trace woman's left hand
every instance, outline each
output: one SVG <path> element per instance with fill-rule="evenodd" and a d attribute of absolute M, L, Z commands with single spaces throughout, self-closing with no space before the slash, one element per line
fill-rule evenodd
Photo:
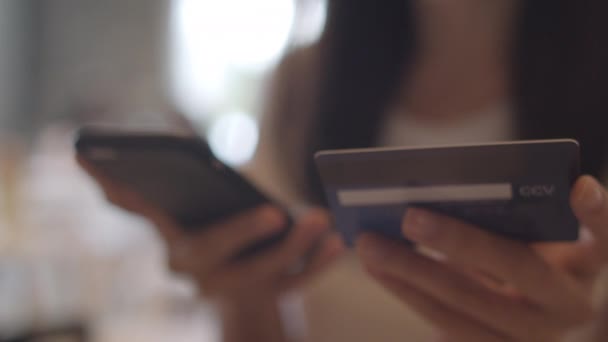
<path fill-rule="evenodd" d="M 608 197 L 603 187 L 591 177 L 583 176 L 574 186 L 570 204 L 582 225 L 588 229 L 582 236 L 589 236 L 574 244 L 549 244 L 534 246 L 500 237 L 460 221 L 419 209 L 410 209 L 404 219 L 403 232 L 407 238 L 444 256 L 439 260 L 427 257 L 396 242 L 371 235 L 363 236 L 358 243 L 358 251 L 368 272 L 385 287 L 435 325 L 449 341 L 483 342 L 506 341 L 556 342 L 569 331 L 593 319 L 594 311 L 591 298 L 592 286 L 603 264 L 608 261 Z"/>

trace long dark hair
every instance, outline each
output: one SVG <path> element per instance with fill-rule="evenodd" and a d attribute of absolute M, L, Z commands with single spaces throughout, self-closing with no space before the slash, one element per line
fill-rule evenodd
<path fill-rule="evenodd" d="M 516 111 L 519 139 L 574 138 L 581 142 L 583 171 L 597 176 L 601 173 L 607 151 L 606 137 L 608 105 L 608 2 L 604 0 L 521 0 L 518 10 L 515 41 L 512 58 L 513 76 L 511 93 Z M 416 44 L 415 21 L 411 0 L 329 0 L 329 8 L 327 25 L 320 44 L 321 62 L 318 106 L 312 132 L 309 137 L 306 165 L 308 177 L 303 190 L 313 199 L 321 201 L 322 195 L 312 159 L 313 152 L 322 149 L 369 147 L 375 143 L 380 122 L 411 61 Z"/>

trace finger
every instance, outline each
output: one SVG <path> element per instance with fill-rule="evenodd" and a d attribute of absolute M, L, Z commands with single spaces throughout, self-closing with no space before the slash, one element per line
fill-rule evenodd
<path fill-rule="evenodd" d="M 528 305 L 524 302 L 514 300 L 491 291 L 485 286 L 460 273 L 453 270 L 443 264 L 420 255 L 399 243 L 386 239 L 368 235 L 361 238 L 357 246 L 367 268 L 390 276 L 432 297 L 452 310 L 460 313 L 485 326 L 489 326 L 494 331 L 499 331 L 507 336 L 518 338 L 533 336 L 539 341 L 544 340 L 547 336 L 534 336 L 556 331 L 558 327 L 552 326 L 546 321 L 544 313 Z"/>
<path fill-rule="evenodd" d="M 108 177 L 101 172 L 95 168 L 95 166 L 85 159 L 78 154 L 76 157 L 77 162 L 83 170 L 93 178 L 106 194 L 106 196 L 110 202 L 122 207 L 124 207 L 118 203 L 113 200 L 120 199 L 120 196 L 108 196 L 114 194 L 119 195 L 124 187 L 117 184 Z"/>
<path fill-rule="evenodd" d="M 267 272 L 281 276 L 306 255 L 329 229 L 330 225 L 329 217 L 325 211 L 321 210 L 315 209 L 303 217 L 296 225 L 293 231 L 284 243 L 276 249 L 268 251 L 263 257 L 253 262 L 250 266 L 254 273 L 262 274 Z"/>
<path fill-rule="evenodd" d="M 217 268 L 221 267 L 240 251 L 253 243 L 284 229 L 287 221 L 285 215 L 278 209 L 272 206 L 264 206 L 236 215 L 235 217 L 207 227 L 202 227 L 200 232 L 186 235 L 170 247 L 172 260 L 173 268 L 181 272 L 194 273 L 203 277 Z"/>
<path fill-rule="evenodd" d="M 90 163 L 84 158 L 79 154 L 75 154 L 75 159 L 78 165 L 84 170 L 88 173 L 92 175 L 96 173 L 98 173 L 97 172 L 91 163 Z"/>
<path fill-rule="evenodd" d="M 295 226 L 285 241 L 269 250 L 237 264 L 228 266 L 209 275 L 207 279 L 201 279 L 201 282 L 206 284 L 206 289 L 212 293 L 226 291 L 231 291 L 245 285 L 256 288 L 265 288 L 269 284 L 277 281 L 286 274 L 290 267 L 303 258 L 316 242 L 329 227 L 329 220 L 316 212 L 308 215 Z"/>
<path fill-rule="evenodd" d="M 106 197 L 109 202 L 126 210 L 139 213 L 148 210 L 149 205 L 148 205 L 134 192 L 128 189 L 129 188 L 112 180 L 94 167 L 94 166 L 85 159 L 80 156 L 77 156 L 77 163 L 94 179 L 104 192 Z"/>
<path fill-rule="evenodd" d="M 403 226 L 404 234 L 407 238 L 445 254 L 450 261 L 463 267 L 476 269 L 494 276 L 512 285 L 528 298 L 541 305 L 559 311 L 566 309 L 571 310 L 580 302 L 580 298 L 574 296 L 574 288 L 571 279 L 562 274 L 558 273 L 528 246 L 520 242 L 507 239 L 491 233 L 486 232 L 465 222 L 417 208 L 412 208 L 407 211 Z"/>
<path fill-rule="evenodd" d="M 571 195 L 571 206 L 580 223 L 589 229 L 595 238 L 597 245 L 603 247 L 597 249 L 600 254 L 602 261 L 608 261 L 608 232 L 608 202 L 606 192 L 602 185 L 591 176 L 582 176 L 573 187 Z"/>
<path fill-rule="evenodd" d="M 432 324 L 438 328 L 442 334 L 449 337 L 449 341 L 460 342 L 506 342 L 512 340 L 473 321 L 447 307 L 432 297 L 413 287 L 409 286 L 405 283 L 386 274 L 377 272 L 372 270 L 370 273 L 380 284 L 392 293 L 398 298 L 420 314 Z"/>
<path fill-rule="evenodd" d="M 586 227 L 581 227 L 581 237 L 577 243 L 544 243 L 536 244 L 532 246 L 536 253 L 540 255 L 550 264 L 555 268 L 568 272 L 573 278 L 578 280 L 582 284 L 588 286 L 592 286 L 597 276 L 605 264 L 597 257 L 596 241 Z"/>
<path fill-rule="evenodd" d="M 296 288 L 306 283 L 329 267 L 336 259 L 344 253 L 345 249 L 342 239 L 338 234 L 332 234 L 323 240 L 320 250 L 313 256 L 311 260 L 306 261 L 306 266 L 303 271 L 295 275 L 289 276 L 283 281 L 281 283 L 279 291 L 284 291 Z"/>
<path fill-rule="evenodd" d="M 97 170 L 94 166 L 81 156 L 77 155 L 76 159 L 79 165 L 90 175 L 95 179 L 103 191 L 108 201 L 113 204 L 121 208 L 145 217 L 153 223 L 163 238 L 171 243 L 177 239 L 182 235 L 182 231 L 172 219 L 165 213 L 151 205 L 135 192 L 125 185 L 119 184 L 115 182 Z"/>

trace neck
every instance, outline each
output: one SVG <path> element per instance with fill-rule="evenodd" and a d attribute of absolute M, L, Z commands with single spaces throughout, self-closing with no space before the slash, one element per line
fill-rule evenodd
<path fill-rule="evenodd" d="M 414 0 L 417 13 L 419 38 L 419 55 L 426 60 L 440 60 L 465 58 L 470 61 L 479 60 L 480 58 L 487 59 L 489 54 L 495 57 L 505 53 L 505 49 L 509 46 L 509 41 L 511 36 L 513 19 L 516 9 L 517 0 Z"/>
<path fill-rule="evenodd" d="M 414 0 L 417 9 L 418 45 L 413 66 L 408 71 L 403 98 L 411 110 L 427 118 L 456 117 L 476 112 L 480 109 L 504 100 L 508 97 L 509 72 L 512 30 L 517 0 Z"/>

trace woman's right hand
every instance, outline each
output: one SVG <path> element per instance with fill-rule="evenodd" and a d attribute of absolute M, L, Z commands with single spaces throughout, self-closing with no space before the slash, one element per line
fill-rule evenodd
<path fill-rule="evenodd" d="M 266 250 L 245 258 L 234 260 L 236 254 L 256 242 L 277 234 L 281 229 L 285 229 L 287 218 L 278 209 L 271 206 L 263 206 L 237 215 L 210 227 L 202 227 L 198 233 L 184 235 L 176 234 L 169 247 L 171 268 L 178 272 L 187 274 L 193 277 L 205 295 L 230 299 L 245 300 L 252 296 L 259 298 L 271 298 L 300 285 L 330 263 L 342 250 L 341 240 L 336 236 L 326 237 L 330 224 L 327 213 L 319 209 L 312 210 L 298 221 L 284 240 Z M 160 219 L 156 217 L 155 223 L 161 230 L 174 232 L 181 230 L 165 218 Z M 317 249 L 302 271 L 294 273 L 292 268 Z"/>
<path fill-rule="evenodd" d="M 277 234 L 281 229 L 285 229 L 287 218 L 280 210 L 270 205 L 257 208 L 236 215 L 214 225 L 198 229 L 193 233 L 187 233 L 167 216 L 124 187 L 116 184 L 101 175 L 83 160 L 78 160 L 82 167 L 97 180 L 103 189 L 109 201 L 120 207 L 148 218 L 156 226 L 166 242 L 169 252 L 169 265 L 172 270 L 189 276 L 195 280 L 203 295 L 232 302 L 270 300 L 284 292 L 299 286 L 330 264 L 343 250 L 342 242 L 336 234 L 329 234 L 330 226 L 329 214 L 323 209 L 313 209 L 299 219 L 284 240 L 265 250 L 246 258 L 234 260 L 236 254 L 253 243 Z M 301 271 L 294 273 L 292 267 L 305 258 L 309 258 Z"/>

